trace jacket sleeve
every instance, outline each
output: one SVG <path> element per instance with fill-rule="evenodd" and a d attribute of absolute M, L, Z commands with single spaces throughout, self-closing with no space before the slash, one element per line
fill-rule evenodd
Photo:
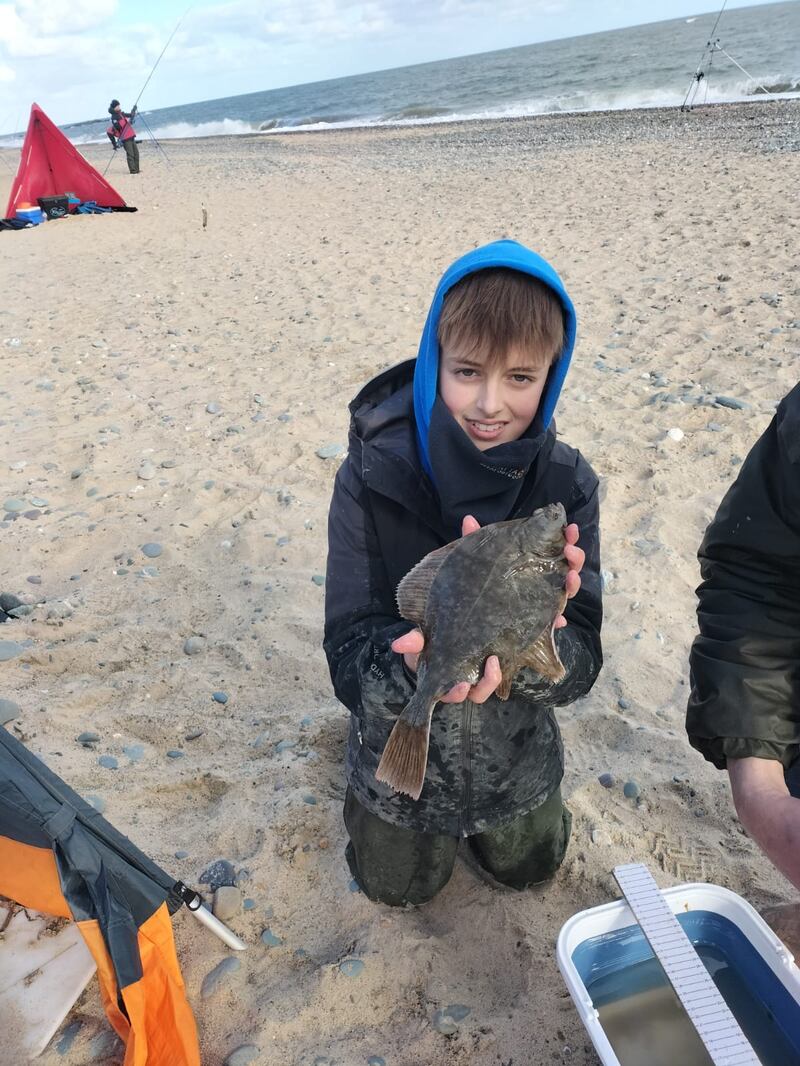
<path fill-rule="evenodd" d="M 513 687 L 515 694 L 531 702 L 553 706 L 564 706 L 587 694 L 595 682 L 603 663 L 601 639 L 602 611 L 598 484 L 598 479 L 587 462 L 579 456 L 569 504 L 566 508 L 568 524 L 575 523 L 579 526 L 578 546 L 585 551 L 585 562 L 580 574 L 581 586 L 576 596 L 568 601 L 564 612 L 568 625 L 555 631 L 555 644 L 566 672 L 563 681 L 553 684 L 528 668 L 521 670 Z"/>
<path fill-rule="evenodd" d="M 414 627 L 399 616 L 380 552 L 366 490 L 349 456 L 338 470 L 329 515 L 324 648 L 336 697 L 357 716 L 370 709 L 400 713 L 414 691 L 414 682 L 404 669 L 403 657 L 391 651 L 391 641 Z"/>
<path fill-rule="evenodd" d="M 697 591 L 699 632 L 690 652 L 691 686 L 686 725 L 691 744 L 720 769 L 726 766 L 728 758 L 757 757 L 778 760 L 787 768 L 800 753 L 800 384 L 785 398 L 770 426 L 752 449 L 707 530 L 699 551 L 702 581 Z"/>

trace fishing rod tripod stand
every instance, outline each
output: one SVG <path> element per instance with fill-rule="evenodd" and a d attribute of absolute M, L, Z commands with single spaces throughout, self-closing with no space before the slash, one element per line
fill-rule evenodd
<path fill-rule="evenodd" d="M 709 79 L 715 53 L 719 52 L 731 62 L 752 82 L 766 95 L 771 97 L 775 95 L 768 90 L 741 66 L 720 44 L 720 38 L 708 41 L 697 69 L 693 77 L 683 103 L 680 108 L 682 112 L 691 110 L 698 105 L 697 97 L 700 91 L 701 83 L 705 81 L 705 94 L 703 104 L 707 103 Z"/>

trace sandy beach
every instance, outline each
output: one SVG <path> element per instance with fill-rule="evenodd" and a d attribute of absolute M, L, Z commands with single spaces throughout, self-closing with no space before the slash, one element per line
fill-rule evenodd
<path fill-rule="evenodd" d="M 0 639 L 22 646 L 0 669 L 0 721 L 167 870 L 192 886 L 218 858 L 234 865 L 243 901 L 228 922 L 250 945 L 203 998 L 203 980 L 230 952 L 183 911 L 172 922 L 206 1066 L 220 1066 L 240 1044 L 258 1046 L 257 1066 L 538 1066 L 598 1063 L 555 964 L 555 936 L 570 914 L 618 896 L 610 871 L 617 862 L 645 861 L 662 887 L 696 879 L 730 887 L 759 909 L 797 896 L 746 837 L 733 812 L 727 780 L 689 747 L 684 731 L 699 541 L 738 466 L 798 377 L 800 350 L 796 240 L 800 102 L 779 102 L 679 110 L 544 117 L 488 123 L 164 142 L 168 162 L 144 139 L 141 175 L 128 175 L 118 152 L 107 176 L 138 213 L 74 218 L 0 236 L 2 499 L 25 503 L 0 517 L 0 591 L 19 596 L 31 611 L 0 626 Z M 435 283 L 457 254 L 504 235 L 544 253 L 561 273 L 579 312 L 579 344 L 557 413 L 558 433 L 584 453 L 602 478 L 605 667 L 590 696 L 558 714 L 568 756 L 563 791 L 575 818 L 567 860 L 552 884 L 520 894 L 492 889 L 459 860 L 449 887 L 423 909 L 400 911 L 372 904 L 350 883 L 341 813 L 347 713 L 333 697 L 321 645 L 328 502 L 347 436 L 347 402 L 371 375 L 414 355 Z M 78 1003 L 63 1051 L 47 1050 L 41 1066 L 120 1063 L 93 982 Z M 0 201 L 4 204 L 20 153 L 0 151 Z M 436 1013 L 455 1004 L 469 1009 L 449 1028 Z M 102 171 L 111 151 L 100 144 L 83 151 Z"/>

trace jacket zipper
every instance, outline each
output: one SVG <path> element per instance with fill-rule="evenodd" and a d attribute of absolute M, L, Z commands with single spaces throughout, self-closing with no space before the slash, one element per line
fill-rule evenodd
<path fill-rule="evenodd" d="M 460 824 L 462 835 L 468 835 L 465 831 L 471 827 L 471 820 L 470 815 L 472 783 L 471 758 L 471 735 L 474 704 L 466 699 L 463 704 L 462 723 L 461 765 L 463 788 L 463 795 L 460 819 Z"/>

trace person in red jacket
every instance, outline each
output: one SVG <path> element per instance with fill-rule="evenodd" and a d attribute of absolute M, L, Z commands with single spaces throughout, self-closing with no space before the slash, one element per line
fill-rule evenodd
<path fill-rule="evenodd" d="M 129 172 L 135 174 L 139 173 L 139 152 L 133 123 L 136 116 L 137 108 L 136 104 L 130 113 L 123 112 L 119 100 L 113 99 L 107 111 L 111 116 L 111 124 L 107 130 L 107 134 L 116 151 L 121 143 L 126 153 Z"/>

